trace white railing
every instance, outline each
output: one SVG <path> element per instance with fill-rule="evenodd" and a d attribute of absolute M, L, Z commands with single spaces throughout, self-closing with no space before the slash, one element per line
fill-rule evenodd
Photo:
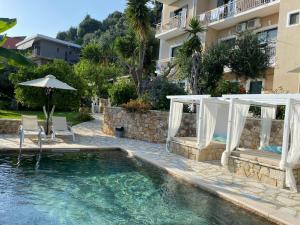
<path fill-rule="evenodd" d="M 185 28 L 186 26 L 186 15 L 183 15 L 179 14 L 179 15 L 172 17 L 156 25 L 156 34 L 160 34 L 173 29 L 176 28 Z"/>
<path fill-rule="evenodd" d="M 266 51 L 270 58 L 270 65 L 275 65 L 276 61 L 276 43 L 272 43 L 274 42 L 270 43 L 266 46 L 266 49 L 265 47 Z"/>
<path fill-rule="evenodd" d="M 202 23 L 207 24 L 214 22 L 215 22 L 228 18 L 232 17 L 239 14 L 255 8 L 269 4 L 273 2 L 278 2 L 281 0 L 234 0 L 234 1 L 211 10 L 202 14 L 200 14 L 199 19 Z"/>
<path fill-rule="evenodd" d="M 156 66 L 156 73 L 159 74 L 164 73 L 162 72 L 166 70 L 167 68 L 168 70 L 169 65 L 170 67 L 172 63 L 175 59 L 175 57 L 171 57 L 169 58 L 161 59 L 157 61 Z"/>

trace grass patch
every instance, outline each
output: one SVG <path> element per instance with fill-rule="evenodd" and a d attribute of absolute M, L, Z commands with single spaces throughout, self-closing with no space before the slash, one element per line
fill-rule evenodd
<path fill-rule="evenodd" d="M 43 112 L 39 111 L 14 111 L 4 110 L 0 110 L 0 118 L 3 119 L 21 119 L 21 115 L 37 115 L 39 120 L 45 120 L 45 117 Z M 82 121 L 79 112 L 54 112 L 54 116 L 62 116 L 67 118 L 67 121 L 72 123 L 72 125 L 75 125 L 86 121 Z"/>

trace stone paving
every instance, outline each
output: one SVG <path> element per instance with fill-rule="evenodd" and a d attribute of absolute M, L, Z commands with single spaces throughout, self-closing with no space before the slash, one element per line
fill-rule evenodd
<path fill-rule="evenodd" d="M 204 189 L 245 208 L 253 211 L 281 224 L 300 224 L 300 194 L 289 192 L 291 191 L 271 187 L 247 178 L 235 176 L 229 173 L 220 166 L 219 162 L 196 162 L 171 153 L 166 153 L 164 145 L 129 139 L 119 139 L 109 136 L 103 134 L 100 129 L 101 125 L 102 117 L 97 114 L 96 120 L 89 122 L 80 124 L 74 127 L 77 139 L 74 144 L 70 138 L 59 139 L 55 142 L 44 143 L 43 148 L 56 149 L 71 149 L 98 148 L 122 148 L 130 154 L 152 163 L 166 170 L 171 174 L 190 183 L 197 185 Z M 15 135 L 0 135 L 0 149 L 5 150 L 14 149 L 18 149 L 18 137 Z M 26 139 L 24 148 L 32 149 L 38 148 L 36 140 Z"/>

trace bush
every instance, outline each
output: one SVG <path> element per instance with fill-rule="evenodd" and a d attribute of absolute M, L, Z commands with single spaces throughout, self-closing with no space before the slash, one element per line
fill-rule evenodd
<path fill-rule="evenodd" d="M 163 78 L 157 78 L 152 82 L 149 90 L 145 96 L 143 97 L 144 99 L 149 101 L 154 109 L 159 110 L 168 110 L 170 106 L 170 102 L 166 97 L 169 95 L 185 95 L 186 93 L 183 88 L 182 88 L 178 85 L 174 83 L 169 82 L 167 79 Z"/>
<path fill-rule="evenodd" d="M 15 97 L 18 103 L 20 103 L 24 106 L 31 109 L 41 109 L 43 105 L 45 105 L 47 99 L 45 93 L 45 89 L 43 88 L 26 87 L 18 85 L 21 82 L 32 80 L 45 77 L 47 75 L 52 74 L 59 80 L 64 82 L 78 90 L 75 91 L 55 90 L 53 96 L 53 103 L 56 107 L 57 110 L 65 111 L 74 110 L 78 110 L 80 104 L 80 100 L 83 95 L 84 89 L 83 83 L 81 78 L 75 74 L 72 66 L 65 62 L 61 60 L 54 60 L 54 62 L 49 64 L 36 67 L 24 67 L 20 68 L 17 72 L 10 75 L 10 79 L 14 85 L 15 89 Z"/>
<path fill-rule="evenodd" d="M 218 96 L 219 97 L 225 94 L 245 94 L 246 92 L 245 88 L 237 82 L 232 82 L 225 80 L 221 80 L 218 84 L 218 85 L 215 91 L 212 95 L 214 96 Z"/>
<path fill-rule="evenodd" d="M 145 113 L 150 110 L 151 110 L 151 106 L 150 103 L 147 102 L 142 99 L 138 99 L 136 100 L 131 100 L 127 103 L 126 104 L 122 104 L 122 107 L 127 111 L 132 113 L 135 112 L 141 113 Z"/>
<path fill-rule="evenodd" d="M 84 108 L 80 108 L 79 113 L 80 113 L 79 116 L 79 121 L 84 122 L 90 121 L 94 119 L 93 118 L 91 112 L 89 108 L 83 107 Z"/>
<path fill-rule="evenodd" d="M 112 105 L 117 106 L 119 106 L 130 101 L 132 99 L 136 99 L 137 97 L 137 95 L 136 90 L 134 85 L 131 81 L 123 79 L 113 84 L 113 85 L 109 90 L 109 97 Z"/>

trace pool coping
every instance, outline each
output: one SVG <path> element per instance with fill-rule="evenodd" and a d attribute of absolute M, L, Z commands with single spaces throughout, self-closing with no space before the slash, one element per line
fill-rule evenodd
<path fill-rule="evenodd" d="M 166 165 L 161 161 L 152 159 L 145 154 L 127 148 L 115 146 L 111 146 L 107 147 L 103 146 L 99 147 L 91 147 L 81 146 L 83 147 L 63 148 L 59 148 L 47 147 L 42 149 L 42 152 L 64 153 L 77 152 L 95 152 L 109 150 L 116 150 L 121 151 L 127 153 L 129 157 L 133 157 L 141 160 L 151 164 L 166 172 L 175 178 L 201 189 L 221 198 L 238 206 L 248 211 L 264 218 L 276 224 L 280 224 L 293 225 L 300 224 L 299 220 L 293 216 L 268 207 L 263 205 L 263 203 L 260 203 L 246 196 L 240 195 L 236 195 L 234 192 L 230 193 L 230 187 L 224 188 L 220 186 L 212 185 L 208 184 L 204 179 L 196 175 L 191 174 L 181 170 L 177 168 L 171 168 Z M 35 152 L 40 152 L 40 148 L 23 148 L 21 152 L 28 152 L 26 153 Z M 0 152 L 19 152 L 19 148 L 0 149 Z"/>

